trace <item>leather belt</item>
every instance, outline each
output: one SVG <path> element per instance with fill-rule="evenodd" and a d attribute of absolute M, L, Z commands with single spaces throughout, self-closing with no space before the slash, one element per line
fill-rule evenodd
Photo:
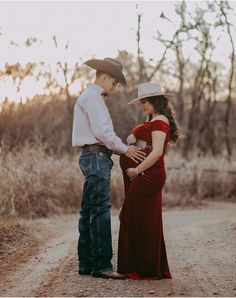
<path fill-rule="evenodd" d="M 103 145 L 91 144 L 93 145 L 86 145 L 82 146 L 82 152 L 101 152 L 106 154 L 110 157 L 112 154 L 114 152 Z"/>

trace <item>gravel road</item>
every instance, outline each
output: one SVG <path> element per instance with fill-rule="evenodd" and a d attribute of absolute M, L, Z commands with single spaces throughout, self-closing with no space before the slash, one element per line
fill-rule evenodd
<path fill-rule="evenodd" d="M 169 263 L 173 278 L 164 280 L 151 281 L 115 280 L 107 280 L 85 276 L 78 276 L 77 271 L 76 242 L 77 238 L 77 215 L 63 216 L 32 221 L 31 225 L 36 237 L 34 242 L 25 243 L 22 247 L 12 251 L 4 258 L 0 260 L 0 296 L 74 296 L 78 297 L 91 296 L 97 296 L 104 297 L 108 296 L 121 297 L 127 296 L 140 297 L 148 296 L 152 297 L 163 296 L 236 296 L 236 204 L 219 202 L 209 204 L 199 209 L 173 210 L 164 211 L 164 232 Z M 113 243 L 114 256 L 113 263 L 116 268 L 117 248 L 117 243 L 119 224 L 118 215 L 114 213 L 112 217 Z"/>

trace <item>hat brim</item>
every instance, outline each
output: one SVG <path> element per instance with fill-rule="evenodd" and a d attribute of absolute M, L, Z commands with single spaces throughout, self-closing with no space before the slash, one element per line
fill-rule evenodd
<path fill-rule="evenodd" d="M 99 70 L 110 75 L 116 79 L 123 87 L 127 86 L 126 80 L 122 72 L 114 65 L 108 61 L 99 59 L 92 59 L 87 61 L 84 63 L 95 70 Z"/>
<path fill-rule="evenodd" d="M 150 98 L 156 96 L 163 96 L 167 98 L 168 99 L 173 99 L 175 96 L 175 94 L 167 93 L 155 93 L 157 94 L 153 94 L 141 96 L 137 98 L 134 99 L 127 104 L 134 104 L 139 102 L 139 100 L 146 98 Z"/>

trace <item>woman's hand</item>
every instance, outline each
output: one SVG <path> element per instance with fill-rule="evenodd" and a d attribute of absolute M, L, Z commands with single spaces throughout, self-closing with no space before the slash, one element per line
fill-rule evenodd
<path fill-rule="evenodd" d="M 126 172 L 129 177 L 131 181 L 136 178 L 139 174 L 139 173 L 137 169 L 138 168 L 130 168 L 126 170 Z"/>
<path fill-rule="evenodd" d="M 134 135 L 135 134 L 131 134 L 127 137 L 127 141 L 126 139 L 128 145 L 133 144 L 137 141 L 137 140 Z"/>

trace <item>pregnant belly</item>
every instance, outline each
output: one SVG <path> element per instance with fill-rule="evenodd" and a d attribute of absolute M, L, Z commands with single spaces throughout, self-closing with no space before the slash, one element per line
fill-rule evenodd
<path fill-rule="evenodd" d="M 123 171 L 125 171 L 129 168 L 134 168 L 138 166 L 141 162 L 141 161 L 137 163 L 132 160 L 133 159 L 128 158 L 125 154 L 121 154 L 120 157 L 120 166 Z M 149 150 L 144 150 L 142 151 L 146 153 L 146 157 L 150 152 Z"/>
<path fill-rule="evenodd" d="M 132 168 L 137 166 L 139 164 L 135 162 L 129 158 L 124 154 L 121 154 L 120 157 L 120 166 L 123 171 L 125 171 L 129 168 Z"/>

